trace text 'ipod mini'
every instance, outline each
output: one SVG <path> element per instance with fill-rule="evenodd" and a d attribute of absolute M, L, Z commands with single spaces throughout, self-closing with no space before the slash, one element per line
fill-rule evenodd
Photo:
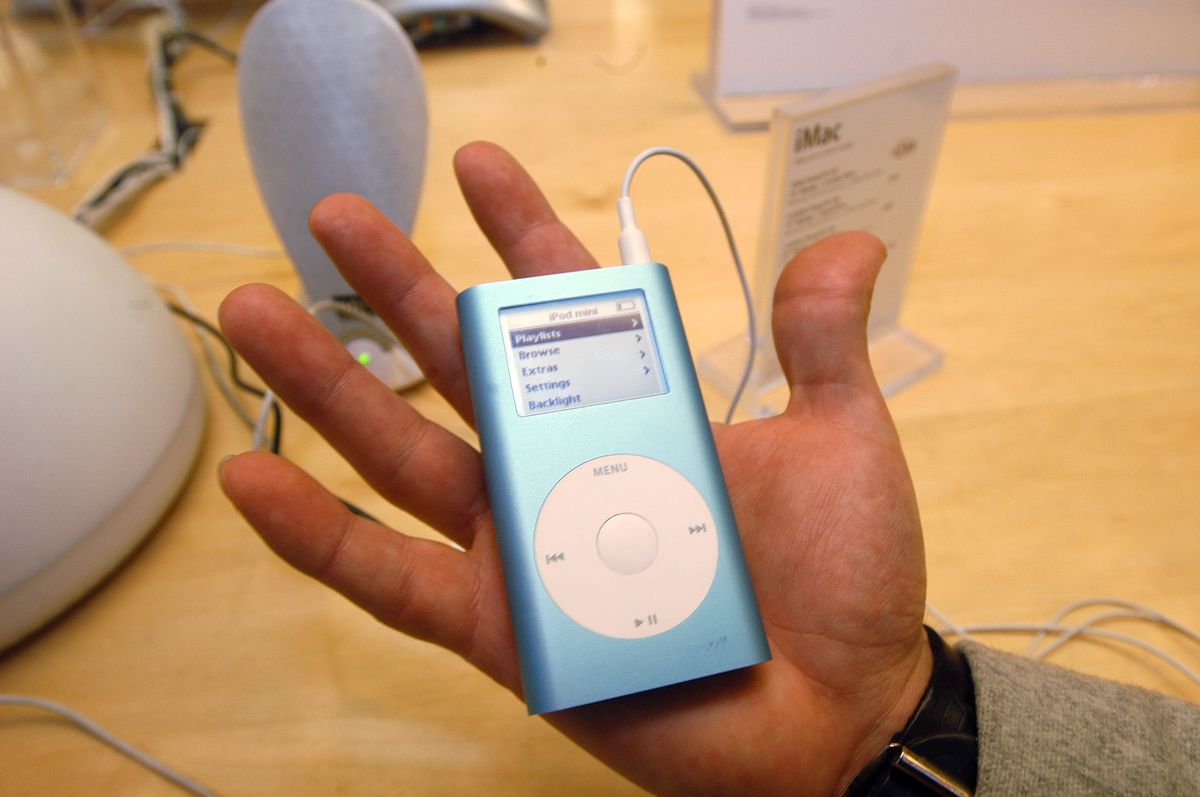
<path fill-rule="evenodd" d="M 459 295 L 458 306 L 468 373 L 519 653 L 526 702 L 531 713 L 550 712 L 766 662 L 770 655 L 703 402 L 666 267 L 655 263 L 586 270 L 475 286 Z"/>

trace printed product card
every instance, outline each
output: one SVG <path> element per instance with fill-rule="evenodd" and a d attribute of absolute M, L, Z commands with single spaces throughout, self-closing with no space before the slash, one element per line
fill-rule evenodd
<path fill-rule="evenodd" d="M 935 64 L 849 88 L 826 92 L 776 109 L 771 124 L 771 153 L 755 281 L 759 353 L 750 387 L 761 392 L 782 380 L 772 343 L 769 311 L 777 278 L 794 255 L 811 243 L 841 230 L 865 230 L 881 238 L 890 252 L 876 286 L 869 326 L 873 360 L 882 385 L 893 392 L 919 376 L 919 371 L 936 368 L 941 353 L 900 328 L 900 313 L 955 83 L 956 69 L 944 64 Z M 740 377 L 738 349 L 743 364 L 746 349 L 744 337 L 720 347 L 701 368 L 722 390 L 730 393 Z M 887 354 L 898 343 L 917 359 L 891 374 Z"/>

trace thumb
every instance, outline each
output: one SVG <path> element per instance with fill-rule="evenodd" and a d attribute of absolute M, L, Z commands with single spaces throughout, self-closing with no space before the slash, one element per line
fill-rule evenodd
<path fill-rule="evenodd" d="M 775 289 L 773 323 L 776 351 L 792 392 L 789 410 L 818 403 L 829 392 L 879 394 L 868 357 L 866 330 L 874 283 L 887 254 L 885 245 L 875 236 L 862 232 L 844 232 L 822 239 L 796 254 L 781 274 Z"/>

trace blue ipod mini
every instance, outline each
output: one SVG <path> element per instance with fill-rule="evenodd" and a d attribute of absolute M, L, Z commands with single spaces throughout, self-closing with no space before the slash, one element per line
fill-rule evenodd
<path fill-rule="evenodd" d="M 481 285 L 465 290 L 457 299 L 464 350 L 520 659 L 525 697 L 530 713 L 550 712 L 761 663 L 770 656 L 695 372 L 666 267 L 654 263 L 603 268 Z"/>

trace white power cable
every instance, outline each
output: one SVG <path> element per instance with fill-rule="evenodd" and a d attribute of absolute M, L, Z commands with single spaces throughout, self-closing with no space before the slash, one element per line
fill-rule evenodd
<path fill-rule="evenodd" d="M 1096 597 L 1073 602 L 1061 608 L 1047 624 L 1019 623 L 960 625 L 953 622 L 930 604 L 925 605 L 929 615 L 946 626 L 940 633 L 969 640 L 975 634 L 1032 634 L 1033 638 L 1024 655 L 1036 660 L 1042 660 L 1064 645 L 1080 637 L 1093 637 L 1115 641 L 1134 646 L 1164 661 L 1194 683 L 1200 686 L 1200 674 L 1177 658 L 1156 646 L 1132 635 L 1096 627 L 1100 623 L 1116 619 L 1142 621 L 1161 625 L 1200 645 L 1200 634 L 1178 622 L 1144 605 L 1118 598 Z M 1096 606 L 1118 606 L 1118 610 L 1104 611 L 1078 623 L 1064 623 L 1064 619 L 1078 610 Z M 1038 648 L 1050 634 L 1058 637 L 1039 651 Z"/>
<path fill-rule="evenodd" d="M 1023 624 L 966 625 L 965 630 L 973 634 L 1004 633 L 1026 633 L 1043 632 L 1067 634 L 1073 636 L 1085 636 L 1102 638 L 1125 643 L 1137 647 L 1169 664 L 1194 683 L 1200 686 L 1200 674 L 1183 663 L 1178 659 L 1160 648 L 1131 635 L 1104 629 L 1067 625 Z"/>
<path fill-rule="evenodd" d="M 1137 620 L 1155 623 L 1163 625 L 1188 637 L 1194 641 L 1200 644 L 1200 636 L 1181 625 L 1157 613 L 1146 613 L 1138 611 L 1129 611 L 1117 609 L 1100 613 L 1077 625 L 1070 626 L 1071 630 L 1065 633 L 1059 638 L 1032 654 L 1034 658 L 1044 658 L 1079 634 L 1086 633 L 1094 627 L 1109 620 Z"/>
<path fill-rule="evenodd" d="M 731 423 L 738 404 L 749 382 L 757 355 L 757 326 L 751 292 L 745 270 L 728 217 L 715 190 L 706 176 L 694 160 L 680 150 L 669 147 L 653 147 L 642 152 L 633 159 L 626 172 L 617 205 L 621 231 L 618 242 L 623 264 L 653 263 L 645 235 L 637 226 L 630 194 L 633 177 L 639 167 L 649 158 L 660 155 L 674 157 L 687 165 L 701 182 L 717 212 L 734 262 L 744 297 L 748 320 L 748 332 L 749 350 L 743 374 L 736 388 L 725 416 L 725 423 Z"/>
<path fill-rule="evenodd" d="M 146 753 L 119 738 L 104 728 L 75 711 L 52 701 L 29 696 L 10 694 L 0 694 L 0 705 L 5 705 L 38 709 L 53 713 L 69 721 L 85 732 L 179 787 L 200 797 L 216 797 L 216 793 L 194 780 L 173 769 Z"/>
<path fill-rule="evenodd" d="M 953 635 L 965 640 L 969 640 L 971 638 L 967 631 L 953 621 L 948 617 L 938 610 L 931 604 L 926 603 L 926 610 L 929 615 L 945 626 Z"/>
<path fill-rule="evenodd" d="M 286 255 L 282 249 L 251 246 L 242 244 L 207 241 L 157 241 L 131 245 L 118 250 L 123 256 L 130 257 L 145 254 L 176 251 L 207 252 L 240 256 L 269 258 L 274 257 L 282 257 Z"/>
<path fill-rule="evenodd" d="M 257 451 L 267 450 L 270 446 L 267 441 L 266 431 L 267 423 L 272 411 L 272 405 L 279 402 L 273 391 L 267 387 L 261 400 L 260 409 L 253 428 L 252 441 L 252 450 Z"/>
<path fill-rule="evenodd" d="M 1049 624 L 1058 624 L 1071 614 L 1082 609 L 1100 606 L 1117 607 L 1125 612 L 1110 612 L 1092 619 L 1088 624 L 1116 617 L 1123 617 L 1131 619 L 1140 619 L 1165 625 L 1195 641 L 1200 645 L 1200 635 L 1151 608 L 1130 600 L 1119 598 L 1102 596 L 1078 600 L 1065 605 L 1049 620 Z M 1039 634 L 1031 641 L 1027 650 L 1027 655 L 1033 655 L 1044 638 L 1045 634 Z"/>

